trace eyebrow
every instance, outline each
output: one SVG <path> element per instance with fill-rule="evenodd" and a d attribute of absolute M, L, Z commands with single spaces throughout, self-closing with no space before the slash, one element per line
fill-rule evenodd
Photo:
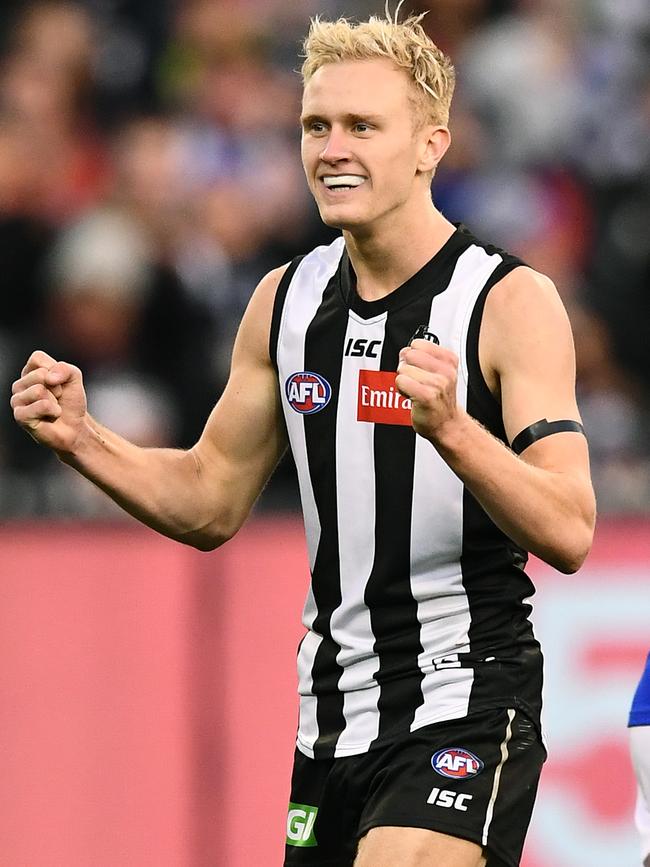
<path fill-rule="evenodd" d="M 352 124 L 360 122 L 375 124 L 381 123 L 384 119 L 382 115 L 367 113 L 362 114 L 356 113 L 347 113 L 340 118 L 348 124 Z M 313 122 L 322 122 L 326 120 L 324 116 L 316 113 L 313 114 L 301 115 L 300 120 L 301 125 L 306 126 Z"/>

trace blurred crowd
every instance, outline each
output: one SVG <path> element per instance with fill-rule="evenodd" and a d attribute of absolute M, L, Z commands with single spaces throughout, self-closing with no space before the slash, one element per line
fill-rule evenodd
<path fill-rule="evenodd" d="M 195 441 L 226 380 L 234 333 L 252 290 L 265 272 L 335 235 L 318 221 L 299 162 L 300 44 L 312 15 L 361 17 L 383 12 L 384 0 L 126 0 L 41 0 L 31 3 L 2 0 L 0 26 L 0 389 L 0 517 L 115 517 L 114 506 L 16 427 L 8 406 L 10 386 L 34 347 L 79 365 L 84 373 L 92 414 L 138 444 L 187 447 Z M 649 513 L 650 505 L 650 4 L 641 0 L 430 0 L 403 4 L 403 12 L 428 12 L 424 23 L 431 36 L 455 61 L 459 80 L 451 122 L 453 145 L 436 176 L 432 196 L 447 217 L 516 254 L 555 279 L 571 317 L 576 341 L 580 409 L 588 431 L 600 513 Z M 295 507 L 293 467 L 285 460 L 263 498 L 262 508 Z"/>

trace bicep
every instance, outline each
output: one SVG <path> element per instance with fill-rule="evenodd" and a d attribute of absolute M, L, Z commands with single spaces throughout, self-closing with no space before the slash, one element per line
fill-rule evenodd
<path fill-rule="evenodd" d="M 505 431 L 510 444 L 521 431 L 543 419 L 581 421 L 575 393 L 575 355 L 571 328 L 565 309 L 551 281 L 526 269 L 517 269 L 493 289 L 486 305 L 484 320 L 485 340 L 484 352 L 498 379 Z M 532 464 L 550 470 L 589 474 L 587 441 L 583 435 L 575 432 L 561 432 L 537 440 L 522 452 L 522 458 Z"/>
<path fill-rule="evenodd" d="M 209 417 L 200 440 L 192 449 L 199 471 L 227 500 L 233 510 L 244 515 L 255 501 L 286 448 L 286 438 L 276 374 L 269 356 L 268 346 L 270 325 L 275 290 L 283 269 L 278 269 L 263 280 L 253 296 L 241 323 L 234 346 L 230 376 L 224 392 Z"/>
<path fill-rule="evenodd" d="M 214 471 L 218 473 L 222 484 L 230 481 L 238 485 L 252 485 L 257 489 L 261 489 L 286 447 L 286 442 L 281 415 L 276 379 L 272 368 L 265 369 L 246 363 L 233 363 L 232 373 L 224 393 L 211 413 L 199 443 L 195 447 L 195 452 L 203 464 L 211 463 Z"/>

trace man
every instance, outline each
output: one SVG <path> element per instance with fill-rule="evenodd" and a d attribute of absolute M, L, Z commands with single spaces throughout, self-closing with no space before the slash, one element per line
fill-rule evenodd
<path fill-rule="evenodd" d="M 314 21 L 305 45 L 302 156 L 308 182 L 325 223 L 342 229 L 342 238 L 266 275 L 251 298 L 235 344 L 230 380 L 198 443 L 188 451 L 137 449 L 88 416 L 80 371 L 39 351 L 32 355 L 13 391 L 15 420 L 142 521 L 170 537 L 206 550 L 220 545 L 238 531 L 289 441 L 298 469 L 312 575 L 304 613 L 306 633 L 299 652 L 300 720 L 287 826 L 286 865 L 354 867 L 513 867 L 518 864 L 545 752 L 540 739 L 541 655 L 527 618 L 533 586 L 522 570 L 529 550 L 566 573 L 578 569 L 591 545 L 595 510 L 585 442 L 575 401 L 573 345 L 567 317 L 551 281 L 450 224 L 431 202 L 430 181 L 450 142 L 447 121 L 455 74 L 449 61 L 426 36 L 416 18 L 401 23 L 375 18 L 361 24 Z"/>
<path fill-rule="evenodd" d="M 635 692 L 629 716 L 630 740 L 631 754 L 638 784 L 637 799 L 635 813 L 635 823 L 641 839 L 641 857 L 643 861 L 643 867 L 650 867 L 650 652 L 647 658 L 645 667 Z"/>

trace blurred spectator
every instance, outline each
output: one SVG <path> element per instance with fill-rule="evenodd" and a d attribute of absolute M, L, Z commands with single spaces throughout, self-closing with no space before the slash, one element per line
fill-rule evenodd
<path fill-rule="evenodd" d="M 490 20 L 511 9 L 513 0 L 419 0 L 419 2 L 408 4 L 408 12 L 416 14 L 427 13 L 422 25 L 434 41 L 455 60 L 467 40 L 478 30 L 486 25 Z"/>
<path fill-rule="evenodd" d="M 92 58 L 96 47 L 91 18 L 82 8 L 68 3 L 52 0 L 29 6 L 17 22 L 10 48 L 0 71 L 0 115 L 14 124 L 14 132 L 22 136 L 36 178 L 38 195 L 29 205 L 35 216 L 55 222 L 62 222 L 99 200 L 106 190 L 108 168 L 92 115 Z"/>
<path fill-rule="evenodd" d="M 60 234 L 50 253 L 45 276 L 42 306 L 28 341 L 44 346 L 55 356 L 68 359 L 83 369 L 91 412 L 96 412 L 107 424 L 142 445 L 190 445 L 195 441 L 218 392 L 208 361 L 208 346 L 212 335 L 205 312 L 182 293 L 174 277 L 155 263 L 147 234 L 132 216 L 114 209 L 92 211 Z M 23 487 L 29 475 L 60 475 L 56 462 L 24 436 L 16 437 L 9 426 L 5 462 L 9 470 L 21 474 Z M 16 365 L 31 349 L 25 339 L 14 342 L 11 354 Z"/>
<path fill-rule="evenodd" d="M 599 496 L 599 509 L 604 513 L 633 511 L 642 512 L 650 510 L 650 462 L 648 458 L 648 431 L 650 424 L 650 411 L 641 386 L 621 365 L 613 349 L 611 333 L 605 321 L 595 313 L 573 303 L 569 309 L 575 336 L 577 355 L 578 397 L 584 424 L 589 432 L 590 451 L 593 467 L 593 480 Z"/>

